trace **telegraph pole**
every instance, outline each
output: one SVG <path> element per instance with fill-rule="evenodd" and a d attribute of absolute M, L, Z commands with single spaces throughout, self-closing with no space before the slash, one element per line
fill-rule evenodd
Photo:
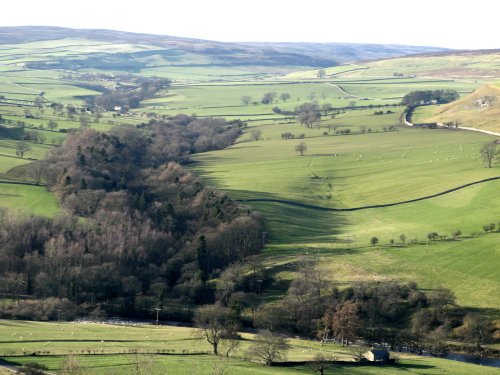
<path fill-rule="evenodd" d="M 161 308 L 155 308 L 156 312 L 156 326 L 160 325 L 159 324 L 159 311 L 161 311 Z"/>

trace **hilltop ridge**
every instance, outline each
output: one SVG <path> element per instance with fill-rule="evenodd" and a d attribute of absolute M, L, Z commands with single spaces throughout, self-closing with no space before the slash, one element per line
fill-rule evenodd
<path fill-rule="evenodd" d="M 359 60 L 376 59 L 404 56 L 409 54 L 428 53 L 446 51 L 442 48 L 398 45 L 378 44 L 332 43 L 258 43 L 231 43 L 173 36 L 135 33 L 111 30 L 93 29 L 76 29 L 59 27 L 39 26 L 21 26 L 17 27 L 0 27 L 0 44 L 13 44 L 64 39 L 80 38 L 104 42 L 138 44 L 152 46 L 156 53 L 161 50 L 168 51 L 169 55 L 176 54 L 192 54 L 203 57 L 202 62 L 197 62 L 195 58 L 183 64 L 200 65 L 281 65 L 326 67 Z M 143 51 L 142 56 L 153 51 Z"/>

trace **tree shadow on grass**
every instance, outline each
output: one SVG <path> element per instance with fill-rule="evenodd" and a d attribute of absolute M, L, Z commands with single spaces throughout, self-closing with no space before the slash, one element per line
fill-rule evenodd
<path fill-rule="evenodd" d="M 394 366 L 399 369 L 403 369 L 410 370 L 410 369 L 417 370 L 425 370 L 434 369 L 437 367 L 435 366 L 422 364 L 408 363 L 399 363 Z"/>
<path fill-rule="evenodd" d="M 326 243 L 337 243 L 344 241 L 338 238 L 342 231 L 348 224 L 347 214 L 340 212 L 324 211 L 306 207 L 292 206 L 284 203 L 274 202 L 245 202 L 244 204 L 251 207 L 265 216 L 268 243 L 277 244 L 303 244 Z M 271 194 L 265 194 L 269 197 Z"/>

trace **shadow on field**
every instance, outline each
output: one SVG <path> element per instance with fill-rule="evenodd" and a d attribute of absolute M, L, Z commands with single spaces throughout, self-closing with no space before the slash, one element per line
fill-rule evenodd
<path fill-rule="evenodd" d="M 250 201 L 241 203 L 263 214 L 265 218 L 266 230 L 266 239 L 268 244 L 293 244 L 336 243 L 345 241 L 337 237 L 342 233 L 342 229 L 349 224 L 346 213 L 325 210 L 304 206 L 293 206 L 285 203 L 269 201 Z M 240 198 L 247 197 L 257 198 L 264 197 L 267 199 L 278 199 L 281 197 L 268 193 L 264 194 L 248 191 L 228 191 L 228 196 Z"/>
<path fill-rule="evenodd" d="M 437 367 L 436 366 L 420 364 L 399 363 L 398 363 L 396 366 L 396 368 L 404 369 L 411 370 L 409 369 L 420 370 L 425 370 L 434 369 Z"/>

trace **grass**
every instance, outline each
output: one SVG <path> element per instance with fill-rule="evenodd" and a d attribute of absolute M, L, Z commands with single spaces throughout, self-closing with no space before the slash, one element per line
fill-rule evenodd
<path fill-rule="evenodd" d="M 463 79 L 475 79 L 482 80 L 486 77 L 491 80 L 494 77 L 500 77 L 500 72 L 498 63 L 500 60 L 500 53 L 485 54 L 480 52 L 476 52 L 453 55 L 415 56 L 377 61 L 364 64 L 368 69 L 364 70 L 354 71 L 343 74 L 344 77 L 378 76 L 391 76 L 395 73 L 405 74 L 406 76 L 415 75 L 420 77 L 456 78 Z"/>
<path fill-rule="evenodd" d="M 309 366 L 299 365 L 285 368 L 277 367 L 268 367 L 243 360 L 243 353 L 252 342 L 253 334 L 243 334 L 243 340 L 239 349 L 226 361 L 222 358 L 202 353 L 211 349 L 204 339 L 199 337 L 194 329 L 181 327 L 140 325 L 112 325 L 89 323 L 55 323 L 0 320 L 0 357 L 10 362 L 20 364 L 37 361 L 47 366 L 49 371 L 58 372 L 66 355 L 70 354 L 75 355 L 82 367 L 93 374 L 116 374 L 131 373 L 137 364 L 145 360 L 147 356 L 130 354 L 116 355 L 112 353 L 135 351 L 153 353 L 148 356 L 153 356 L 157 349 L 170 351 L 168 355 L 155 355 L 153 373 L 213 373 L 214 367 L 223 367 L 235 374 L 300 374 L 311 373 Z M 402 372 L 421 374 L 498 374 L 498 369 L 483 367 L 439 359 L 402 355 L 397 366 L 371 367 L 356 367 L 338 364 L 333 366 L 334 372 L 342 374 L 394 374 Z M 311 360 L 315 354 L 321 353 L 328 358 L 351 361 L 355 348 L 345 348 L 332 344 L 321 346 L 319 342 L 291 339 L 292 350 L 287 355 L 289 361 L 298 361 Z M 50 356 L 13 356 L 34 351 L 50 352 Z"/>
<path fill-rule="evenodd" d="M 223 358 L 206 355 L 191 357 L 175 355 L 153 357 L 153 365 L 149 373 L 156 374 L 213 374 L 215 370 L 223 368 L 231 374 L 271 375 L 288 374 L 311 374 L 313 370 L 308 365 L 299 365 L 291 367 L 267 367 L 259 364 L 247 362 L 236 359 L 231 359 L 226 362 Z M 452 374 L 459 375 L 493 375 L 499 373 L 498 369 L 435 358 L 411 358 L 402 357 L 396 366 L 368 367 L 370 366 L 356 367 L 348 365 L 330 365 L 327 371 L 332 371 L 336 374 L 354 375 L 361 374 L 389 375 L 405 373 L 409 374 L 430 375 Z M 106 356 L 76 357 L 82 368 L 94 374 L 130 374 L 134 372 L 138 362 L 146 363 L 148 357 L 130 355 Z M 25 358 L 15 359 L 20 363 L 27 363 L 35 361 L 45 364 L 51 371 L 58 372 L 65 357 L 51 357 Z"/>
<path fill-rule="evenodd" d="M 427 130 L 403 128 L 393 132 L 383 132 L 381 128 L 395 122 L 399 113 L 377 116 L 371 111 L 354 111 L 324 122 L 321 129 L 306 129 L 294 124 L 261 126 L 263 140 L 250 142 L 244 135 L 241 142 L 226 150 L 197 155 L 193 170 L 204 177 L 206 181 L 228 192 L 231 197 L 240 199 L 259 198 L 283 199 L 325 207 L 339 208 L 396 202 L 434 194 L 469 182 L 500 175 L 498 162 L 492 169 L 484 168 L 479 158 L 478 148 L 492 137 L 465 131 Z M 330 212 L 269 202 L 253 202 L 247 203 L 266 216 L 269 244 L 264 253 L 269 267 L 307 255 L 324 257 L 321 263 L 329 272 L 331 280 L 341 286 L 357 281 L 390 280 L 415 281 L 425 289 L 448 287 L 456 293 L 458 303 L 464 306 L 488 309 L 496 316 L 500 316 L 500 279 L 496 271 L 500 266 L 498 248 L 499 234 L 476 236 L 485 224 L 498 222 L 500 209 L 497 197 L 500 181 L 493 181 L 460 190 L 444 196 L 398 206 L 349 212 Z M 346 136 L 322 135 L 330 122 L 359 132 L 359 124 L 370 126 L 375 133 Z M 282 141 L 281 133 L 286 131 L 298 134 L 303 131 L 308 149 L 305 157 L 296 156 L 294 149 L 297 140 Z M 426 245 L 427 233 L 435 231 L 450 238 L 452 232 L 459 229 L 468 238 L 457 241 L 445 240 Z M 410 240 L 417 239 L 417 243 L 410 246 L 388 246 L 391 239 L 397 244 L 402 233 Z M 379 237 L 382 247 L 369 247 L 371 236 Z M 289 278 L 294 276 L 283 273 L 280 277 Z"/>
<path fill-rule="evenodd" d="M 365 97 L 372 97 L 386 100 L 395 99 L 400 100 L 403 96 L 409 92 L 421 89 L 424 85 L 426 90 L 430 90 L 451 89 L 456 90 L 463 95 L 471 92 L 477 87 L 477 83 L 473 82 L 449 81 L 441 81 L 427 82 L 416 80 L 404 82 L 393 81 L 386 84 L 374 82 L 370 82 L 363 84 L 343 84 L 341 85 L 344 90 L 350 94 Z"/>
<path fill-rule="evenodd" d="M 465 183 L 499 175 L 498 166 L 490 169 L 483 167 L 478 150 L 490 137 L 480 134 L 442 130 L 424 130 L 402 129 L 402 131 L 359 134 L 347 136 L 323 136 L 324 129 L 305 129 L 297 125 L 271 125 L 262 127 L 264 141 L 242 142 L 224 151 L 208 153 L 196 156 L 197 165 L 193 169 L 219 187 L 232 192 L 234 197 L 246 197 L 254 192 L 260 197 L 287 199 L 328 207 L 353 207 L 402 201 L 438 193 Z M 282 132 L 304 133 L 308 151 L 304 157 L 297 156 L 294 150 L 297 140 L 281 140 Z M 365 122 L 368 126 L 378 127 L 373 121 L 383 121 L 383 116 L 367 116 Z M 360 132 L 345 120 L 344 126 Z"/>
<path fill-rule="evenodd" d="M 35 186 L 8 184 L 0 182 L 0 207 L 10 208 L 22 213 L 39 215 L 48 217 L 52 217 L 61 211 L 56 198 L 53 193 L 47 191 L 45 187 L 41 186 Z"/>

